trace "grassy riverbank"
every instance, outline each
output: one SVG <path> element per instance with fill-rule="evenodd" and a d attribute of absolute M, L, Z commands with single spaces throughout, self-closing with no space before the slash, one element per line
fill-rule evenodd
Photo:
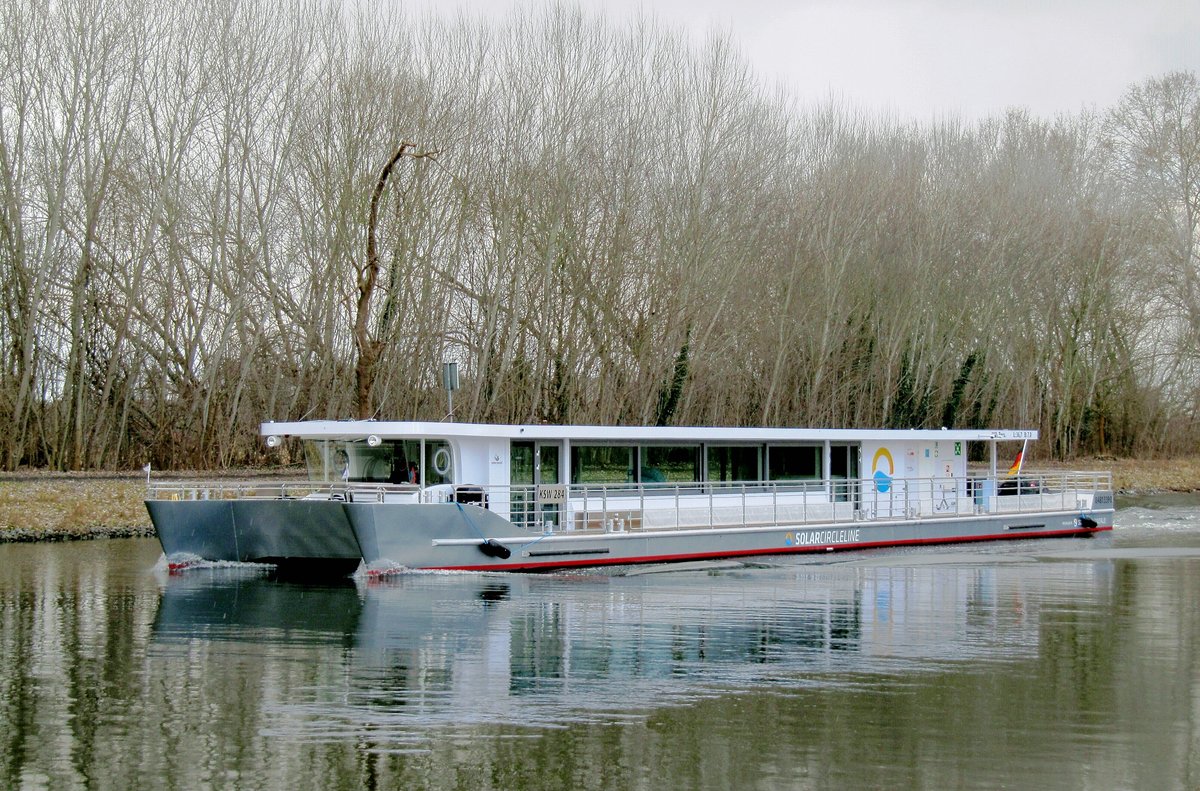
<path fill-rule="evenodd" d="M 1080 459 L 1067 464 L 1049 465 L 1068 469 L 1091 470 L 1112 470 L 1114 487 L 1120 494 L 1150 494 L 1170 492 L 1200 492 L 1200 456 L 1189 456 L 1172 459 Z M 1034 467 L 1043 467 L 1035 462 Z"/>
<path fill-rule="evenodd" d="M 147 536 L 154 534 L 143 500 L 146 493 L 146 480 L 143 473 L 55 473 L 33 470 L 24 470 L 16 473 L 0 473 L 0 542 Z M 230 470 L 217 473 L 155 473 L 155 479 L 179 479 L 183 478 L 248 480 L 271 477 L 304 479 L 306 473 L 301 469 L 279 470 Z"/>
<path fill-rule="evenodd" d="M 132 474 L 69 474 L 24 471 L 16 474 L 0 474 L 0 542 L 136 536 L 154 535 L 142 500 L 145 493 L 145 477 Z M 1200 456 L 1171 459 L 1081 459 L 1068 464 L 1034 465 L 1040 468 L 1048 466 L 1064 469 L 1112 469 L 1116 490 L 1128 494 L 1200 491 Z M 190 473 L 177 475 L 163 473 L 162 477 L 228 478 L 303 477 L 302 470 L 255 470 L 214 474 Z"/>
<path fill-rule="evenodd" d="M 142 499 L 145 494 L 145 481 L 131 480 L 46 477 L 40 480 L 27 478 L 19 481 L 0 480 L 0 541 L 50 540 L 76 538 L 154 535 Z"/>

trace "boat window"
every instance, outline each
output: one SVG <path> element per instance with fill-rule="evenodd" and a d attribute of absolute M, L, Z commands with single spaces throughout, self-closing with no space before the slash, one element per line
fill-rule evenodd
<path fill-rule="evenodd" d="M 634 482 L 636 448 L 632 446 L 600 445 L 574 445 L 571 449 L 571 484 L 605 484 Z"/>
<path fill-rule="evenodd" d="M 304 440 L 303 445 L 308 473 L 310 481 L 321 482 L 328 482 L 335 481 L 340 473 L 340 469 L 335 469 L 333 449 L 329 440 Z"/>
<path fill-rule="evenodd" d="M 689 483 L 701 481 L 701 454 L 699 445 L 685 445 L 683 446 L 645 446 L 641 448 L 640 482 L 648 484 L 661 483 Z"/>
<path fill-rule="evenodd" d="M 330 454 L 332 462 L 329 466 L 329 480 L 341 479 L 350 482 L 403 484 L 419 482 L 419 441 L 390 440 L 373 447 L 361 441 L 336 443 L 334 452 Z"/>
<path fill-rule="evenodd" d="M 342 479 L 351 482 L 387 483 L 391 479 L 393 450 L 387 443 L 372 447 L 363 442 L 345 443 L 340 453 L 336 454 L 335 467 Z"/>
<path fill-rule="evenodd" d="M 310 480 L 328 482 L 342 481 L 358 483 L 420 484 L 421 453 L 420 440 L 388 440 L 373 448 L 364 441 L 345 441 L 314 440 L 305 442 L 305 452 Z M 453 472 L 449 445 L 444 441 L 426 441 L 426 485 L 452 482 Z M 438 471 L 439 466 L 447 471 L 443 474 Z"/>
<path fill-rule="evenodd" d="M 424 481 L 426 486 L 448 483 L 454 483 L 454 469 L 452 452 L 450 444 L 443 440 L 425 440 L 425 458 Z"/>
<path fill-rule="evenodd" d="M 821 478 L 821 446 L 774 445 L 768 447 L 769 468 L 768 473 L 768 480 L 775 481 L 798 480 L 817 480 Z"/>
<path fill-rule="evenodd" d="M 762 446 L 707 446 L 707 479 L 712 482 L 754 482 L 762 480 L 761 467 Z"/>
<path fill-rule="evenodd" d="M 416 440 L 392 440 L 384 443 L 392 449 L 391 466 L 389 482 L 396 484 L 420 484 L 420 442 Z"/>
<path fill-rule="evenodd" d="M 535 446 L 533 442 L 513 441 L 510 446 L 510 483 L 515 486 L 532 486 L 535 482 L 535 473 L 534 454 Z"/>

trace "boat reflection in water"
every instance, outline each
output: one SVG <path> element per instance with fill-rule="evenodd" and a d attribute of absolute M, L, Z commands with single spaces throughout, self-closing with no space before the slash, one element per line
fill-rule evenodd
<path fill-rule="evenodd" d="M 752 568 L 733 563 L 695 568 L 671 567 L 669 573 L 546 576 L 410 573 L 323 587 L 297 586 L 256 573 L 237 577 L 168 579 L 154 627 L 156 640 L 226 639 L 280 646 L 339 644 L 349 648 L 320 658 L 345 664 L 318 687 L 268 704 L 276 710 L 297 706 L 304 715 L 273 718 L 274 734 L 307 740 L 356 731 L 378 749 L 402 749 L 485 724 L 554 729 L 568 723 L 642 718 L 663 705 L 679 705 L 729 692 L 877 682 L 883 676 L 952 668 L 956 662 L 1012 662 L 1038 657 L 1040 606 L 1084 589 L 1105 600 L 1111 566 L 1106 563 L 994 563 L 995 556 L 975 555 L 953 562 L 908 566 L 810 562 Z"/>
<path fill-rule="evenodd" d="M 199 570 L 189 574 L 171 574 L 164 577 L 159 604 L 153 626 L 154 640 L 160 644 L 196 640 L 224 640 L 267 645 L 330 644 L 351 645 L 357 629 L 362 605 L 358 589 L 351 578 L 328 580 L 322 585 L 302 584 L 280 576 L 272 567 L 252 564 L 235 565 Z"/>
<path fill-rule="evenodd" d="M 355 652 L 358 665 L 348 699 L 379 740 L 388 727 L 484 721 L 539 726 L 646 712 L 660 705 L 679 704 L 736 689 L 832 683 L 912 670 L 915 662 L 930 668 L 968 658 L 1007 661 L 1038 656 L 1038 615 L 1022 607 L 1023 595 L 1031 586 L 1062 585 L 1062 566 L 1039 578 L 1033 565 L 1012 576 L 1002 568 L 846 568 L 808 564 L 781 570 L 677 573 L 618 578 L 526 578 L 468 581 L 450 577 L 402 576 L 367 587 Z M 414 715 L 412 724 L 372 717 L 396 706 Z M 1102 566 L 1071 566 L 1077 575 L 1094 576 Z"/>
<path fill-rule="evenodd" d="M 563 723 L 640 716 L 657 706 L 683 703 L 764 678 L 764 669 L 828 662 L 836 654 L 856 650 L 860 637 L 860 604 L 852 580 L 808 579 L 803 589 L 757 585 L 753 576 L 676 572 L 635 577 L 523 577 L 468 580 L 422 575 L 401 575 L 368 585 L 355 652 L 361 670 L 353 675 L 348 700 L 379 741 L 391 725 L 397 738 L 406 738 L 410 726 L 457 725 L 481 722 L 552 728 Z M 401 706 L 413 722 L 394 722 L 386 716 Z"/>

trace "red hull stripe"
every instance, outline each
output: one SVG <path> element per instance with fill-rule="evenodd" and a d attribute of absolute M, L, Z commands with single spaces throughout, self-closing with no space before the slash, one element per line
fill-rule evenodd
<path fill-rule="evenodd" d="M 602 559 L 547 561 L 480 565 L 423 567 L 429 570 L 466 571 L 521 571 L 652 563 L 661 563 L 752 556 L 810 553 L 864 549 L 893 546 L 941 544 L 1031 538 L 1078 536 L 1113 530 L 1111 525 L 1091 528 L 1037 532 L 1008 532 L 1000 534 L 961 537 L 927 538 L 831 545 L 821 545 L 699 553 L 675 554 Z"/>

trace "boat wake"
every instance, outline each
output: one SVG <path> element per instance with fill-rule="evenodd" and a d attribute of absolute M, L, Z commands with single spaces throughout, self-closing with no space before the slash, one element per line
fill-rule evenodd
<path fill-rule="evenodd" d="M 368 580 L 383 579 L 392 576 L 412 572 L 410 568 L 386 559 L 381 559 L 368 564 L 360 565 L 359 570 L 353 575 L 357 578 L 364 578 Z"/>
<path fill-rule="evenodd" d="M 207 560 L 197 555 L 189 553 L 176 553 L 169 556 L 161 555 L 153 570 L 159 572 L 164 572 L 172 575 L 199 569 L 238 569 L 267 571 L 276 568 L 272 564 L 232 561 L 225 561 Z"/>
<path fill-rule="evenodd" d="M 364 580 L 368 582 L 382 581 L 401 576 L 442 576 L 477 575 L 481 572 L 456 570 L 411 568 L 387 559 L 381 559 L 367 564 L 362 564 L 352 577 L 356 579 Z"/>

